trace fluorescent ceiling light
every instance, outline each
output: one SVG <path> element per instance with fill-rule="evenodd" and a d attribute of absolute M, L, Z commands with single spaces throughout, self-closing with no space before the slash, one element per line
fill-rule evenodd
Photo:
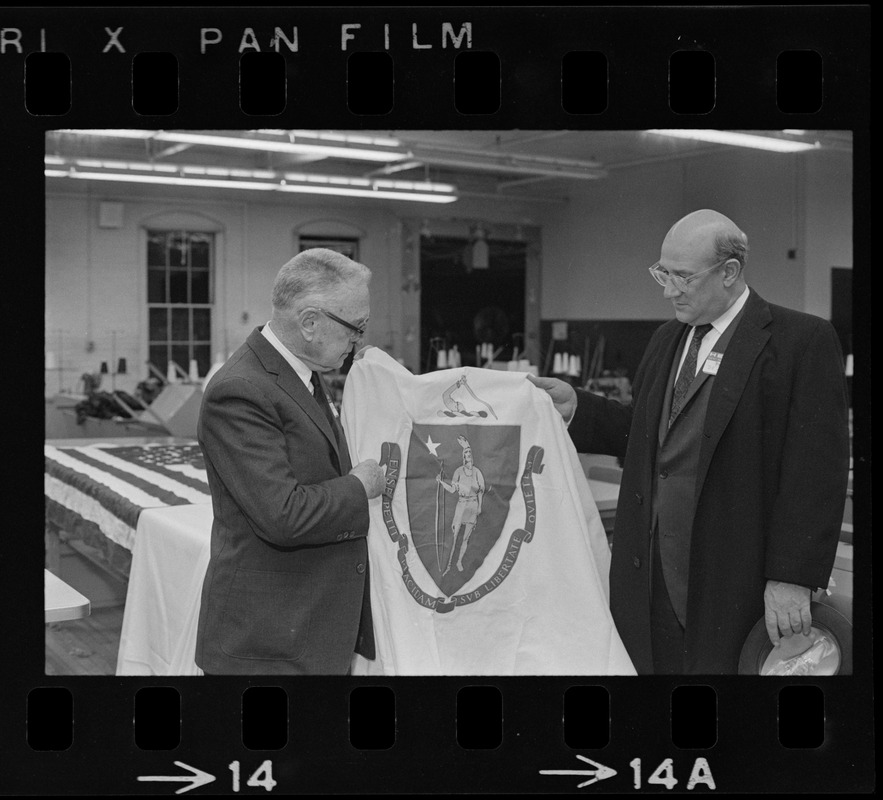
<path fill-rule="evenodd" d="M 244 181 L 232 181 L 220 179 L 186 178 L 160 175 L 124 174 L 108 172 L 95 172 L 71 170 L 61 174 L 65 177 L 77 179 L 169 185 L 207 187 L 218 188 L 230 188 L 234 186 L 239 189 L 256 190 L 272 190 L 278 187 L 274 184 Z M 58 170 L 47 170 L 46 175 L 58 176 Z"/>
<path fill-rule="evenodd" d="M 517 154 L 475 154 L 465 151 L 452 150 L 448 151 L 412 148 L 411 156 L 422 164 L 470 169 L 477 171 L 483 171 L 575 179 L 582 180 L 604 178 L 608 172 L 596 162 L 589 162 L 528 156 Z"/>
<path fill-rule="evenodd" d="M 399 160 L 407 154 L 393 150 L 369 149 L 365 146 L 355 147 L 344 144 L 337 145 L 308 142 L 290 142 L 273 140 L 174 132 L 160 132 L 153 138 L 158 141 L 163 141 L 239 149 L 255 150 L 265 152 L 277 152 L 329 156 L 359 160 L 386 162 Z"/>
<path fill-rule="evenodd" d="M 376 162 L 390 162 L 399 160 L 408 156 L 407 151 L 399 149 L 400 144 L 397 140 L 374 137 L 326 134 L 303 131 L 290 132 L 294 138 L 288 140 L 174 131 L 161 131 L 118 129 L 71 129 L 60 132 L 78 135 L 138 139 L 226 148 L 343 158 Z"/>
<path fill-rule="evenodd" d="M 768 136 L 763 136 L 732 131 L 689 129 L 650 129 L 647 133 L 679 138 L 703 141 L 727 145 L 746 147 L 784 153 L 798 152 L 818 148 L 818 143 L 801 142 Z"/>
<path fill-rule="evenodd" d="M 375 190 L 379 189 L 403 192 L 422 192 L 456 194 L 457 190 L 453 184 L 378 178 L 369 178 L 311 173 L 280 172 L 269 170 L 220 167 L 197 165 L 176 165 L 164 163 L 131 162 L 80 158 L 67 160 L 56 156 L 47 155 L 43 158 L 45 165 L 92 170 L 174 174 L 183 178 L 189 175 L 201 175 L 225 178 L 262 179 L 267 181 L 338 185 Z"/>
<path fill-rule="evenodd" d="M 289 184 L 278 186 L 278 190 L 284 192 L 332 195 L 364 198 L 400 200 L 437 203 L 447 203 L 455 201 L 457 197 L 452 195 L 394 191 L 375 189 L 359 189 L 351 187 L 311 186 Z"/>
<path fill-rule="evenodd" d="M 85 159 L 69 163 L 68 169 L 45 168 L 45 177 L 117 182 L 280 192 L 438 203 L 448 203 L 457 200 L 455 187 L 449 185 L 387 180 L 371 180 L 341 176 L 307 175 L 286 173 L 282 176 L 272 171 L 192 167 L 175 167 L 172 171 L 176 174 L 168 174 L 170 165 L 156 165 L 125 162 L 103 162 Z M 58 159 L 53 157 L 48 166 L 57 167 Z M 194 173 L 207 177 L 193 177 Z"/>
<path fill-rule="evenodd" d="M 287 130 L 278 130 L 260 129 L 258 133 L 281 136 L 293 136 L 297 138 L 317 139 L 319 140 L 341 142 L 341 143 L 389 147 L 402 147 L 402 142 L 397 139 L 389 137 L 368 136 L 356 133 L 346 133 L 333 131 Z"/>
<path fill-rule="evenodd" d="M 77 135 L 103 137 L 140 139 L 148 139 L 155 135 L 156 131 L 146 130 L 108 129 L 62 129 L 57 133 L 73 134 Z"/>

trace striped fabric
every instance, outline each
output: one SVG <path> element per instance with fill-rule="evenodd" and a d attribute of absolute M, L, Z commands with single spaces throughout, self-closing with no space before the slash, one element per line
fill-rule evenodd
<path fill-rule="evenodd" d="M 211 503 L 202 453 L 197 443 L 132 445 L 109 442 L 71 447 L 44 446 L 45 464 L 45 496 L 83 518 L 96 524 L 108 538 L 128 550 L 132 550 L 137 520 L 144 508 Z"/>

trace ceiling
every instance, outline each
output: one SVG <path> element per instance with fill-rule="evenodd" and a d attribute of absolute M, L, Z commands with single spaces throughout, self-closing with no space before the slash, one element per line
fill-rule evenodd
<path fill-rule="evenodd" d="M 74 181 L 65 181 L 64 170 L 81 169 L 78 163 L 127 162 L 132 170 L 162 169 L 171 174 L 188 167 L 261 171 L 262 179 L 279 180 L 287 173 L 315 176 L 452 184 L 459 196 L 544 202 L 560 201 L 588 180 L 601 180 L 616 170 L 658 162 L 683 159 L 733 148 L 729 145 L 673 138 L 645 131 L 565 131 L 560 130 L 446 131 L 186 131 L 132 131 L 124 139 L 112 132 L 53 131 L 46 134 L 48 187 Z M 306 141 L 317 135 L 333 148 L 321 153 L 270 151 L 175 140 L 195 132 L 235 139 L 254 148 L 263 142 L 282 143 Z M 777 138 L 814 144 L 817 150 L 853 151 L 850 131 L 768 132 Z M 395 158 L 369 162 L 340 149 L 343 137 L 356 136 L 381 142 L 380 149 L 390 149 L 389 140 L 396 140 Z"/>

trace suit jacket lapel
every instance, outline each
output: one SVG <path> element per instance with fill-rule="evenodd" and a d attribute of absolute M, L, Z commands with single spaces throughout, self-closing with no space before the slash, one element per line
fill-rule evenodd
<path fill-rule="evenodd" d="M 292 399 L 323 433 L 329 441 L 337 455 L 339 465 L 343 468 L 343 462 L 334 433 L 327 419 L 311 393 L 297 374 L 281 355 L 266 339 L 258 328 L 249 337 L 247 342 L 257 355 L 267 372 L 277 376 L 277 383 Z"/>
<path fill-rule="evenodd" d="M 754 364 L 770 337 L 766 327 L 771 320 L 768 304 L 752 290 L 739 319 L 733 321 L 737 326 L 732 333 L 713 385 L 706 412 L 703 441 L 697 468 L 697 497 L 700 493 L 714 451 L 742 396 Z"/>
<path fill-rule="evenodd" d="M 660 342 L 657 355 L 653 356 L 657 364 L 656 372 L 648 394 L 646 427 L 647 431 L 658 430 L 658 434 L 655 438 L 656 444 L 664 439 L 663 430 L 667 430 L 667 422 L 670 412 L 673 381 L 673 374 L 676 368 L 676 363 L 684 343 L 687 329 L 687 325 L 673 323 L 670 331 L 666 331 Z"/>

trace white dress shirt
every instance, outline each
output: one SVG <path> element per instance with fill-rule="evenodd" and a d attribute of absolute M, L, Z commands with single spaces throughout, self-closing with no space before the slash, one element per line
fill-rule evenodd
<path fill-rule="evenodd" d="M 272 330 L 269 322 L 262 327 L 261 333 L 268 341 L 283 357 L 286 361 L 294 370 L 298 376 L 303 382 L 310 393 L 313 394 L 312 371 L 306 364 L 293 354 L 285 347 Z"/>
<path fill-rule="evenodd" d="M 696 375 L 700 369 L 713 349 L 714 345 L 740 311 L 747 300 L 750 291 L 747 285 L 744 291 L 726 311 L 711 323 L 712 327 L 705 335 L 701 342 L 697 358 Z M 678 368 L 678 375 L 685 359 L 696 328 L 691 328 L 681 356 Z"/>

